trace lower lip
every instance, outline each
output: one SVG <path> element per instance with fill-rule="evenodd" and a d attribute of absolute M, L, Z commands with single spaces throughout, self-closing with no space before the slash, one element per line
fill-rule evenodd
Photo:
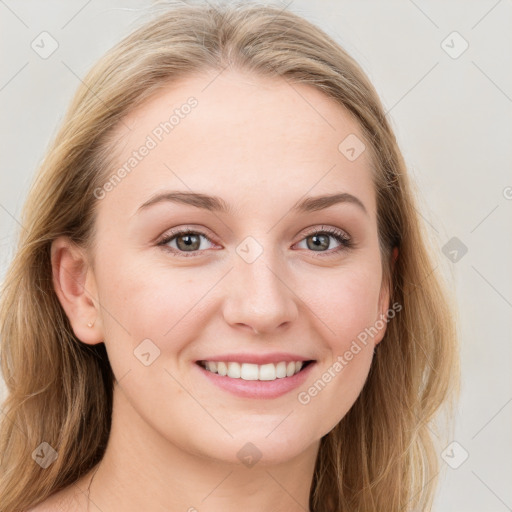
<path fill-rule="evenodd" d="M 194 364 L 206 378 L 222 389 L 240 397 L 256 399 L 272 399 L 283 395 L 289 392 L 303 384 L 315 363 L 311 362 L 302 370 L 291 377 L 277 378 L 271 381 L 250 380 L 246 380 L 239 378 L 231 378 L 227 376 L 221 376 L 205 369 L 196 363 Z"/>

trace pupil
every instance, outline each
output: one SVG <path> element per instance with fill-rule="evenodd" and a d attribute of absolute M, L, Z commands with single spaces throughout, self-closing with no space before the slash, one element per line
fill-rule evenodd
<path fill-rule="evenodd" d="M 318 248 L 328 248 L 329 244 L 329 237 L 326 235 L 314 235 L 310 238 L 314 240 L 313 245 L 309 247 L 314 250 L 318 250 Z"/>
<path fill-rule="evenodd" d="M 177 241 L 177 245 L 180 246 L 180 240 L 183 240 L 185 245 L 183 246 L 186 248 L 191 248 L 195 250 L 199 249 L 200 241 L 199 243 L 199 238 L 197 235 L 193 235 L 187 234 L 188 235 L 183 235 L 178 238 Z M 181 246 L 180 249 L 182 248 Z"/>

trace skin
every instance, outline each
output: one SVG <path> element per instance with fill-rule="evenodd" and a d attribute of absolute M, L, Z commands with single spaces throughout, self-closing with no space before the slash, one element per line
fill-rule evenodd
<path fill-rule="evenodd" d="M 383 283 L 377 232 L 376 204 L 368 150 L 351 163 L 337 148 L 349 133 L 362 138 L 359 126 L 346 110 L 314 88 L 232 71 L 200 73 L 167 87 L 126 117 L 117 130 L 120 167 L 155 128 L 192 95 L 199 103 L 125 179 L 98 201 L 94 249 L 88 252 L 74 246 L 64 237 L 55 240 L 51 248 L 56 292 L 79 340 L 90 345 L 104 341 L 116 379 L 111 438 L 91 486 L 89 510 L 158 511 L 227 511 L 236 508 L 248 512 L 309 510 L 309 496 L 319 441 L 343 418 L 360 393 L 368 374 L 375 345 L 383 339 L 385 325 L 307 406 L 298 402 L 297 393 L 308 389 L 349 347 L 359 334 L 378 320 L 389 309 L 389 294 Z M 194 361 L 227 352 L 279 352 L 298 353 L 317 362 L 305 384 L 279 398 L 263 400 L 239 398 L 198 377 Z M 219 196 L 232 206 L 234 214 L 207 211 L 183 204 L 161 202 L 138 213 L 139 206 L 162 190 L 191 190 Z M 171 228 L 192 226 L 212 239 L 202 238 L 198 256 L 187 257 L 182 239 L 167 244 L 183 255 L 173 255 L 154 241 Z M 289 211 L 300 198 L 346 191 L 360 199 L 367 211 L 348 201 L 317 212 L 296 214 Z M 39 510 L 73 499 L 77 510 L 87 510 L 86 490 L 93 472 L 46 501 Z M 347 250 L 330 236 L 328 247 L 316 252 L 306 242 L 324 227 L 341 229 L 355 243 Z M 149 337 L 161 353 L 148 367 L 134 357 L 134 348 Z M 235 250 L 248 235 L 257 240 L 264 252 L 249 264 Z M 249 469 L 240 462 L 236 453 L 250 441 L 261 451 L 261 459 Z"/>

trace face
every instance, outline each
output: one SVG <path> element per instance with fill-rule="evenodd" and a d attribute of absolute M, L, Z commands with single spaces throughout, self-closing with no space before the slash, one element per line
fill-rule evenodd
<path fill-rule="evenodd" d="M 348 136 L 362 138 L 360 127 L 342 107 L 312 87 L 227 71 L 197 75 L 166 88 L 125 118 L 116 133 L 117 177 L 98 190 L 95 244 L 88 279 L 99 303 L 95 328 L 100 328 L 120 392 L 152 431 L 183 450 L 217 460 L 237 462 L 237 452 L 249 442 L 258 448 L 262 462 L 276 463 L 296 456 L 313 446 L 341 420 L 357 398 L 368 375 L 374 348 L 384 335 L 381 318 L 388 308 L 388 293 L 382 286 L 382 265 L 378 241 L 375 192 L 371 178 L 369 152 L 364 150 L 355 160 L 337 147 Z M 338 202 L 312 201 L 311 197 L 340 195 Z M 200 362 L 222 374 L 224 361 L 232 378 L 201 367 Z M 217 197 L 218 201 L 188 195 L 193 193 Z M 303 370 L 289 377 L 299 366 L 292 363 L 302 361 Z"/>

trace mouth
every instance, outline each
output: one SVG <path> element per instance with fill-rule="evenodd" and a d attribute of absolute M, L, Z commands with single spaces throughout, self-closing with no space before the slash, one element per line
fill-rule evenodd
<path fill-rule="evenodd" d="M 233 361 L 212 361 L 200 360 L 195 363 L 206 371 L 221 377 L 226 377 L 230 379 L 235 379 L 247 381 L 273 381 L 281 379 L 289 379 L 302 372 L 312 364 L 315 360 L 299 361 L 282 361 L 275 363 L 260 364 L 248 363 L 241 363 Z"/>
<path fill-rule="evenodd" d="M 316 365 L 316 360 L 298 360 L 294 357 L 287 357 L 288 361 L 283 361 L 279 356 L 273 355 L 276 362 L 260 361 L 265 364 L 256 364 L 257 357 L 244 356 L 242 361 L 230 361 L 228 357 L 216 361 L 206 360 L 197 361 L 193 365 L 206 381 L 202 381 L 232 395 L 245 399 L 274 399 L 288 394 L 303 385 L 310 376 Z"/>

